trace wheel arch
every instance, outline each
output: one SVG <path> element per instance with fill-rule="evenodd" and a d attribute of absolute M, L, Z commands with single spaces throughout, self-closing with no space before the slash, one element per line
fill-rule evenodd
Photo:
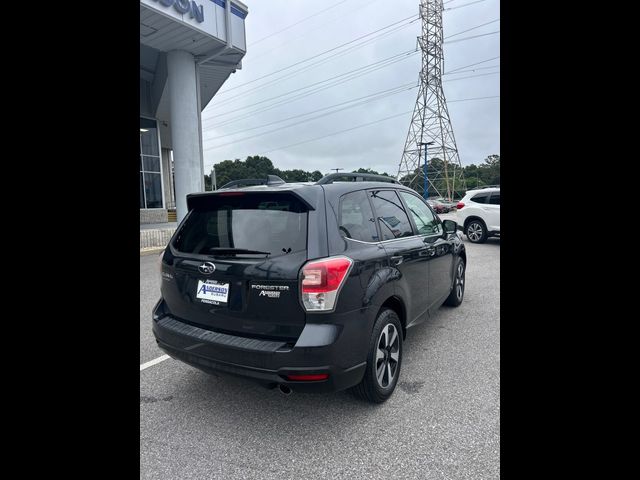
<path fill-rule="evenodd" d="M 477 220 L 481 221 L 484 226 L 485 224 L 485 229 L 487 228 L 486 225 L 486 223 L 480 216 L 476 215 L 471 215 L 467 217 L 464 222 L 463 227 L 465 230 L 466 232 L 466 229 L 469 223 L 473 220 Z"/>

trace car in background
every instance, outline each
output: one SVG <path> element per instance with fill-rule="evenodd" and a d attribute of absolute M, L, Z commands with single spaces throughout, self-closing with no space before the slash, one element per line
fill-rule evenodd
<path fill-rule="evenodd" d="M 458 229 L 462 230 L 470 242 L 475 243 L 483 243 L 490 237 L 500 235 L 500 186 L 470 190 L 467 191 L 464 197 L 457 205 L 456 220 L 458 225 Z"/>
<path fill-rule="evenodd" d="M 434 199 L 434 200 L 438 202 L 448 209 L 450 211 L 456 210 L 456 206 L 457 202 L 453 200 L 450 201 L 443 197 L 438 197 Z"/>
<path fill-rule="evenodd" d="M 451 209 L 439 201 L 437 200 L 428 199 L 427 202 L 432 208 L 435 212 L 437 214 L 439 214 L 448 213 Z"/>

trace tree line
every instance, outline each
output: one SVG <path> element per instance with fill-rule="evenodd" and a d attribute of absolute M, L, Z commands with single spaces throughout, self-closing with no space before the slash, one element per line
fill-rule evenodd
<path fill-rule="evenodd" d="M 312 171 L 306 171 L 301 169 L 283 170 L 276 168 L 268 157 L 255 155 L 247 157 L 244 161 L 239 159 L 223 161 L 215 164 L 216 184 L 218 188 L 231 181 L 249 178 L 265 178 L 269 175 L 276 175 L 288 182 L 304 182 L 309 181 L 314 182 L 319 180 L 325 175 L 318 170 Z M 462 168 L 467 188 L 470 189 L 485 185 L 496 185 L 500 183 L 500 155 L 490 155 L 479 165 L 471 164 Z M 408 180 L 410 176 L 400 178 L 401 183 L 407 184 L 419 193 L 423 194 L 423 178 L 420 174 L 412 186 Z M 437 169 L 442 168 L 442 159 L 434 158 L 427 164 L 427 175 L 433 174 Z M 368 168 L 360 168 L 354 173 L 368 173 L 396 177 L 385 172 L 380 173 Z M 205 174 L 205 190 L 211 190 L 211 175 Z M 464 191 L 456 189 L 455 198 L 460 198 L 464 195 Z M 429 187 L 430 196 L 434 194 Z M 415 172 L 420 173 L 422 166 Z M 439 188 L 440 192 L 447 189 Z"/>

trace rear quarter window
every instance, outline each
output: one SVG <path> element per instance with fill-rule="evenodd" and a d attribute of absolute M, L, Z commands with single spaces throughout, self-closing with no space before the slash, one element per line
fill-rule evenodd
<path fill-rule="evenodd" d="M 367 195 L 365 191 L 356 191 L 342 196 L 340 202 L 340 210 L 339 221 L 340 233 L 348 238 L 366 242 L 377 242 L 379 239 L 375 223 L 375 219 Z"/>
<path fill-rule="evenodd" d="M 478 194 L 469 199 L 475 203 L 485 204 L 488 203 L 488 199 L 490 195 L 491 194 L 485 193 L 481 193 L 483 194 Z"/>

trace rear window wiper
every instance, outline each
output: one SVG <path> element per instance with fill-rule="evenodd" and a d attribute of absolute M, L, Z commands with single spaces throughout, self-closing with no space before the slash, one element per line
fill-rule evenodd
<path fill-rule="evenodd" d="M 213 248 L 209 248 L 209 251 L 214 253 L 225 254 L 259 254 L 270 255 L 270 252 L 267 252 L 247 249 L 239 248 L 215 247 L 211 247 Z"/>

